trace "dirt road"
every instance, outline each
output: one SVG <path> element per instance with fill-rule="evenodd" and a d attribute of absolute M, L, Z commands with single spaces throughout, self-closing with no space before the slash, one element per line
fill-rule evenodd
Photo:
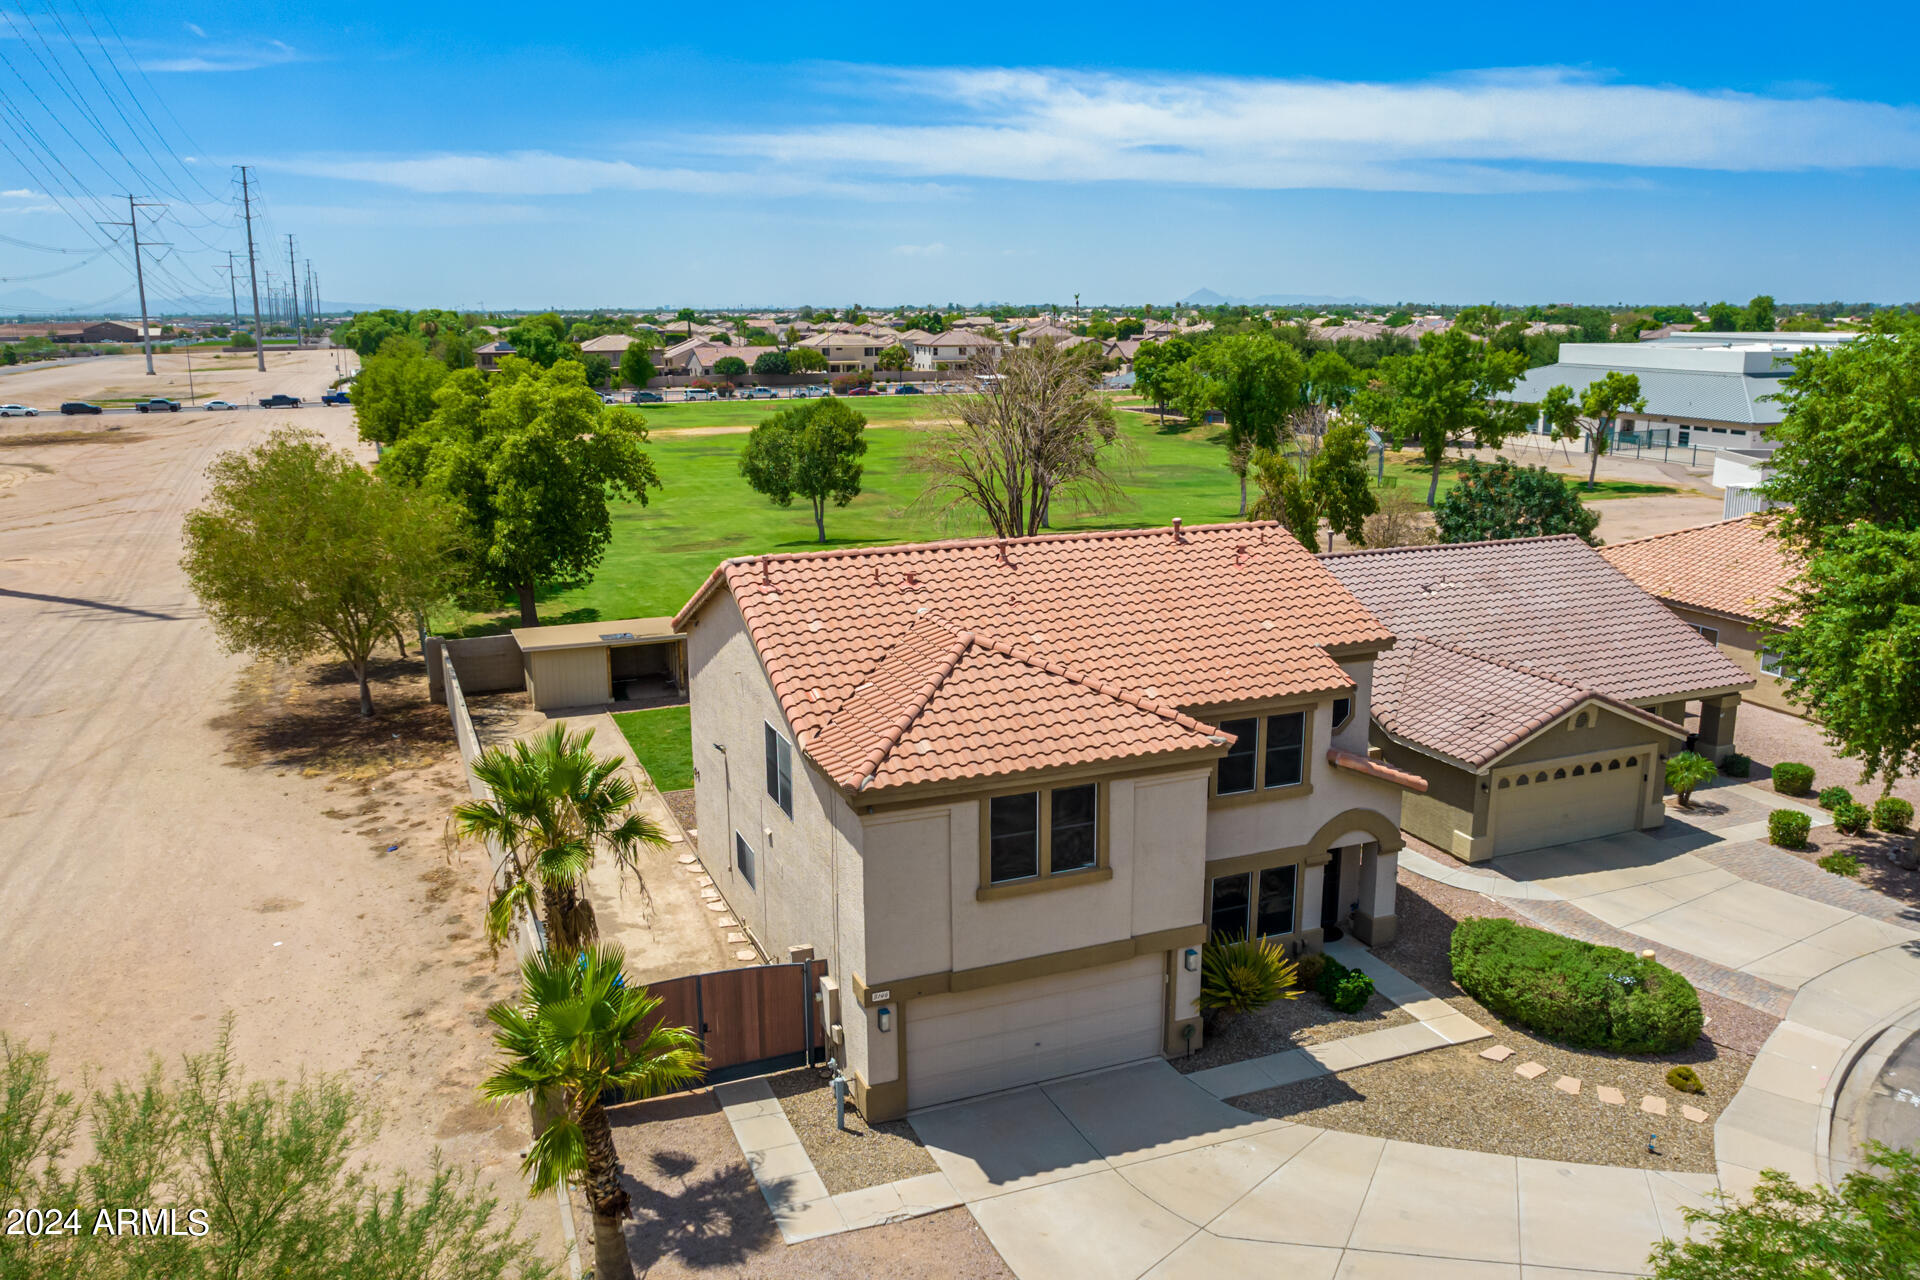
<path fill-rule="evenodd" d="M 450 743 L 416 705 L 414 724 L 428 726 L 416 769 L 349 781 L 304 756 L 298 734 L 237 739 L 235 693 L 286 682 L 220 650 L 178 568 L 181 518 L 205 493 L 204 469 L 220 451 L 253 443 L 283 421 L 313 428 L 342 446 L 354 440 L 350 409 L 127 417 L 77 443 L 19 444 L 30 423 L 10 419 L 0 441 L 0 464 L 16 482 L 0 491 L 0 634 L 6 637 L 0 791 L 0 1027 L 52 1049 L 64 1073 L 92 1063 L 110 1076 L 132 1076 L 150 1060 L 207 1048 L 229 1012 L 238 1059 L 257 1077 L 336 1071 L 379 1100 L 388 1124 L 373 1155 L 382 1164 L 424 1169 L 436 1144 L 452 1163 L 481 1169 L 509 1204 L 524 1204 L 514 1153 L 527 1141 L 522 1113 L 493 1111 L 473 1093 L 490 1050 L 481 1011 L 512 988 L 503 963 L 490 958 L 479 934 L 483 868 L 475 857 L 448 861 L 440 826 L 457 778 Z M 264 714 L 282 703 L 352 697 L 350 685 L 274 693 Z M 236 383 L 319 379 L 321 353 L 306 354 L 315 367 L 236 377 Z M 554 1237 L 551 1203 L 529 1205 L 529 1229 Z"/>

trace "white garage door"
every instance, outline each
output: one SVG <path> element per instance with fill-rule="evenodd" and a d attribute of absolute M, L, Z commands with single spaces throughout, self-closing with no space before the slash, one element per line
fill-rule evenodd
<path fill-rule="evenodd" d="M 1040 979 L 914 1000 L 906 1006 L 908 1106 L 921 1107 L 1160 1054 L 1165 1001 L 1163 952 L 1120 963 Z"/>
<path fill-rule="evenodd" d="M 1578 841 L 1635 829 L 1638 824 L 1639 799 L 1650 752 L 1643 748 L 1606 753 L 1593 759 L 1495 773 L 1492 820 L 1495 856 Z"/>

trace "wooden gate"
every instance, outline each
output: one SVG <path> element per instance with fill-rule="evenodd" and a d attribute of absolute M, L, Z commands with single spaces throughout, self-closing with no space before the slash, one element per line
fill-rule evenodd
<path fill-rule="evenodd" d="M 824 961 L 813 961 L 729 969 L 649 983 L 648 991 L 663 1001 L 659 1016 L 652 1025 L 686 1026 L 702 1037 L 707 1059 L 705 1083 L 712 1084 L 807 1064 L 812 1050 L 824 1047 L 824 1031 L 815 1015 L 813 996 L 817 977 L 825 971 Z"/>

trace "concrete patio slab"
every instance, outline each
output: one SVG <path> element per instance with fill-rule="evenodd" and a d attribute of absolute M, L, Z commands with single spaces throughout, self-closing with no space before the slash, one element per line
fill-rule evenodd
<path fill-rule="evenodd" d="M 1647 1175 L 1648 1190 L 1657 1214 L 1661 1233 L 1667 1239 L 1680 1240 L 1704 1233 L 1704 1228 L 1689 1230 L 1682 1211 L 1687 1208 L 1702 1210 L 1712 1207 L 1719 1181 L 1712 1174 L 1665 1173 L 1649 1171 Z"/>
<path fill-rule="evenodd" d="M 1734 1165 L 1750 1170 L 1776 1168 L 1805 1183 L 1817 1177 L 1815 1156 L 1818 1127 L 1824 1120 L 1821 1104 L 1790 1099 L 1757 1088 L 1740 1090 L 1722 1113 L 1715 1127 L 1715 1156 L 1722 1166 L 1722 1183 L 1726 1183 L 1725 1165 Z"/>
<path fill-rule="evenodd" d="M 1083 1277 L 1087 1280 L 1137 1280 L 1195 1233 L 1194 1226 L 1148 1198 L 1112 1170 L 1105 1169 L 1065 1181 L 1030 1187 L 968 1205 L 1009 1268 L 1022 1277 Z"/>
<path fill-rule="evenodd" d="M 1347 1245 L 1386 1143 L 1384 1139 L 1333 1131 L 1321 1131 L 1304 1149 L 1208 1226 L 1212 1235 L 1339 1248 Z"/>
<path fill-rule="evenodd" d="M 1516 1171 L 1514 1158 L 1389 1140 L 1382 1155 L 1348 1244 L 1354 1249 L 1417 1254 L 1517 1264 L 1521 1259 L 1519 1223 L 1516 1219 Z"/>
<path fill-rule="evenodd" d="M 1039 1086 L 1066 1118 L 1106 1161 L 1118 1167 L 1221 1142 L 1236 1135 L 1261 1132 L 1283 1123 L 1262 1118 L 1223 1103 L 1182 1076 L 1169 1083 L 1164 1063 L 1154 1062 L 1133 1065 Z"/>
<path fill-rule="evenodd" d="M 1159 1204 L 1199 1227 L 1212 1221 L 1312 1142 L 1322 1131 L 1304 1126 L 1290 1124 L 1249 1137 L 1235 1138 L 1212 1146 L 1126 1167 L 1119 1171 L 1127 1181 Z"/>
<path fill-rule="evenodd" d="M 915 1113 L 908 1118 L 926 1149 L 959 1195 L 967 1203 L 1061 1180 L 1079 1177 L 1105 1166 L 1098 1153 L 1040 1089 L 1028 1089 Z"/>
<path fill-rule="evenodd" d="M 1520 1266 L 1501 1263 L 1433 1257 L 1410 1257 L 1399 1254 L 1348 1250 L 1334 1280 L 1426 1280 L 1522 1280 Z"/>
<path fill-rule="evenodd" d="M 1201 1233 L 1191 1238 L 1150 1271 L 1142 1280 L 1191 1280 L 1200 1276 L 1212 1280 L 1269 1280 L 1283 1275 L 1290 1280 L 1333 1280 L 1341 1262 L 1341 1250 L 1258 1241 L 1226 1239 Z"/>
<path fill-rule="evenodd" d="M 1269 1071 L 1280 1060 L 1295 1057 L 1309 1069 L 1294 1079 L 1323 1073 L 1323 1069 L 1296 1051 L 1223 1065 L 1190 1074 L 1188 1079 L 1215 1097 L 1224 1099 L 1262 1091 L 1293 1080 L 1279 1080 Z"/>
<path fill-rule="evenodd" d="M 1645 1266 L 1649 1243 L 1663 1235 L 1659 1212 L 1644 1171 L 1520 1158 L 1517 1163 L 1521 1258 L 1526 1264 L 1637 1273 Z"/>
<path fill-rule="evenodd" d="M 1459 1044 L 1489 1037 L 1492 1033 L 1464 1013 L 1457 1012 L 1425 1024 L 1451 1044 Z"/>

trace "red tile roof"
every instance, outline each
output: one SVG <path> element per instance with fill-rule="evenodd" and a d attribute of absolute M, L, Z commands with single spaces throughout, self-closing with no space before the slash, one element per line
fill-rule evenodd
<path fill-rule="evenodd" d="M 1754 680 L 1578 537 L 1560 536 L 1350 552 L 1321 557 L 1327 568 L 1398 635 L 1428 637 L 1495 661 L 1519 665 L 1576 687 L 1631 702 L 1677 700 L 1706 691 L 1750 687 Z"/>
<path fill-rule="evenodd" d="M 876 787 L 1009 773 L 1225 745 L 1230 739 L 1182 712 L 1242 702 L 1347 689 L 1352 684 L 1327 647 L 1382 648 L 1392 634 L 1279 525 L 1266 523 L 1082 533 L 1012 540 L 978 539 L 737 559 L 723 563 L 674 619 L 681 628 L 718 589 L 731 592 L 800 745 L 841 785 Z"/>
<path fill-rule="evenodd" d="M 1602 547 L 1600 554 L 1650 594 L 1681 606 L 1701 609 L 1754 623 L 1770 605 L 1783 600 L 1799 570 L 1769 529 L 1774 519 L 1762 513 Z"/>

